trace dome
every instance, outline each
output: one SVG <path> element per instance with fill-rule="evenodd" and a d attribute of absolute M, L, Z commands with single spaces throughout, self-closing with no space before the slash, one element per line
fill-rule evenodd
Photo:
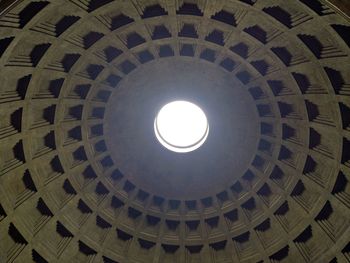
<path fill-rule="evenodd" d="M 22 0 L 0 2 L 0 228 L 0 262 L 203 263 L 256 262 L 350 262 L 350 5 L 340 0 L 124 0 Z M 181 119 L 193 124 L 199 118 L 205 121 L 194 142 L 174 144 L 170 139 L 181 132 L 171 129 L 173 137 L 166 137 L 161 121 L 176 119 L 162 116 L 162 110 L 173 102 L 185 102 L 195 106 L 200 117 L 192 119 L 188 108 Z"/>

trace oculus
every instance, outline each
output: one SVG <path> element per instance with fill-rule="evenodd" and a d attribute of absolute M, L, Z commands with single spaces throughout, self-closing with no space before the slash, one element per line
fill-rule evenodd
<path fill-rule="evenodd" d="M 180 153 L 190 152 L 195 150 L 202 146 L 209 134 L 209 126 L 206 115 L 200 107 L 188 101 L 173 101 L 163 106 L 158 113 L 154 121 L 154 129 L 156 137 L 163 146 L 169 150 Z"/>

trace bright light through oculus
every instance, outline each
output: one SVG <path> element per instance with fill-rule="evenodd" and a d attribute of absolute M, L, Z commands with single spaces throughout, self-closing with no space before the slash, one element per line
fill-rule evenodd
<path fill-rule="evenodd" d="M 209 126 L 205 113 L 196 105 L 186 101 L 174 101 L 163 106 L 156 117 L 154 123 L 154 128 L 156 136 L 160 143 L 169 150 L 176 152 L 189 152 L 199 148 L 205 141 L 209 132 Z"/>

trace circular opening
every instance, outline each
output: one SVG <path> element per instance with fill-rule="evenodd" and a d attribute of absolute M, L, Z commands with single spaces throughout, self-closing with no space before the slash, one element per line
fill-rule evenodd
<path fill-rule="evenodd" d="M 155 134 L 160 143 L 169 150 L 176 152 L 189 152 L 199 148 L 205 141 L 209 132 L 209 126 L 205 113 L 196 105 L 187 101 L 174 101 L 163 106 L 155 118 L 154 125 Z"/>

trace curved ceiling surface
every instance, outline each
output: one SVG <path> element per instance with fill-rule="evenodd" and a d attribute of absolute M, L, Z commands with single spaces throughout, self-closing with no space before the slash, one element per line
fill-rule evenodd
<path fill-rule="evenodd" d="M 103 0 L 25 0 L 0 2 L 0 75 L 0 262 L 182 262 L 274 262 L 350 262 L 350 254 L 350 21 L 347 15 L 348 4 L 342 1 L 304 0 L 173 0 L 131 0 L 125 1 Z M 204 145 L 193 152 L 182 154 L 170 152 L 158 143 L 153 130 L 154 118 L 162 106 L 173 100 L 187 100 L 195 103 L 205 111 L 210 125 L 210 133 Z"/>
<path fill-rule="evenodd" d="M 159 61 L 147 63 L 127 76 L 120 84 L 117 91 L 110 98 L 106 113 L 106 141 L 118 167 L 121 172 L 130 176 L 130 180 L 144 190 L 171 199 L 188 200 L 204 198 L 219 193 L 245 172 L 253 158 L 257 145 L 259 130 L 256 109 L 251 106 L 254 101 L 238 81 L 233 81 L 231 75 L 209 63 L 197 62 L 192 59 L 170 58 Z M 155 137 L 153 124 L 157 113 L 164 104 L 176 100 L 187 100 L 195 103 L 205 110 L 210 124 L 210 134 L 204 145 L 198 150 L 185 154 L 174 153 L 164 148 Z"/>

